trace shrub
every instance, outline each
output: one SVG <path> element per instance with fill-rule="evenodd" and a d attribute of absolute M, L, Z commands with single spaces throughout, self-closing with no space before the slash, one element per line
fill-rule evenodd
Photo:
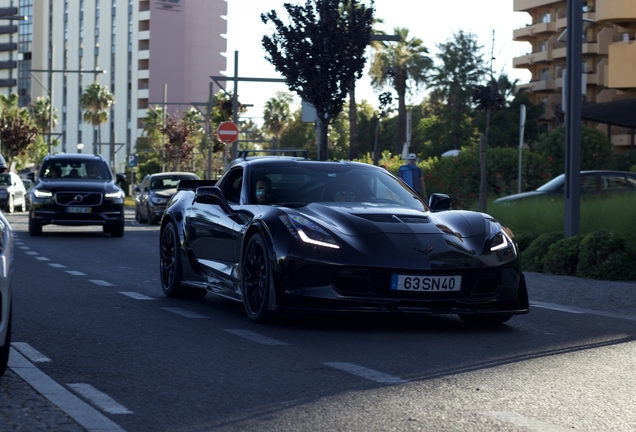
<path fill-rule="evenodd" d="M 522 261 L 522 267 L 524 271 L 539 272 L 543 272 L 542 258 L 547 254 L 549 247 L 563 238 L 563 232 L 550 232 L 548 233 L 542 234 L 535 239 L 521 255 Z"/>
<path fill-rule="evenodd" d="M 533 241 L 537 238 L 539 234 L 535 231 L 522 231 L 518 232 L 514 232 L 514 239 L 517 243 L 520 252 L 525 251 Z"/>
<path fill-rule="evenodd" d="M 581 237 L 579 236 L 572 236 L 572 237 L 561 239 L 549 247 L 547 253 L 542 259 L 542 264 L 544 272 L 556 275 L 568 275 L 572 276 L 576 275 Z"/>
<path fill-rule="evenodd" d="M 587 235 L 580 243 L 579 261 L 576 275 L 581 277 L 606 280 L 630 280 L 636 278 L 636 272 L 633 263 L 636 258 L 636 253 L 626 248 L 627 240 L 625 236 L 616 232 L 607 230 L 600 230 Z"/>

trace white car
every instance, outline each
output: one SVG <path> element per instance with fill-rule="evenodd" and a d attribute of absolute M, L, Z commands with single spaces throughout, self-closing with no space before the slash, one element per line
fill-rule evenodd
<path fill-rule="evenodd" d="M 0 208 L 4 209 L 9 213 L 13 213 L 17 207 L 23 212 L 27 210 L 27 192 L 21 178 L 16 173 L 10 172 L 5 172 L 0 174 Z"/>
<path fill-rule="evenodd" d="M 14 249 L 12 228 L 1 211 L 0 214 L 0 376 L 3 375 L 7 367 L 10 348 L 11 334 L 11 316 L 12 294 L 11 282 L 12 278 Z"/>

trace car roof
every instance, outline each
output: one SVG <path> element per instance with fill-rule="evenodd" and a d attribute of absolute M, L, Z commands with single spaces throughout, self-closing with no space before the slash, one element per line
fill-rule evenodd
<path fill-rule="evenodd" d="M 58 153 L 54 154 L 50 154 L 45 157 L 45 160 L 65 159 L 66 160 L 76 160 L 80 161 L 84 160 L 105 161 L 105 159 L 100 155 L 87 154 L 71 153 Z"/>
<path fill-rule="evenodd" d="M 194 173 L 190 172 L 163 172 L 161 173 L 157 173 L 151 174 L 148 176 L 153 177 L 166 176 L 181 175 L 185 175 L 198 176 Z"/>

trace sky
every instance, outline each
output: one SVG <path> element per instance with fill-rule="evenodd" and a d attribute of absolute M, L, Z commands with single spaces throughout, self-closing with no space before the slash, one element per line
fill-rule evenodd
<path fill-rule="evenodd" d="M 512 59 L 530 52 L 530 44 L 512 41 L 513 30 L 531 23 L 531 18 L 526 12 L 513 12 L 513 0 L 375 0 L 375 17 L 383 20 L 383 24 L 377 24 L 377 28 L 391 35 L 396 27 L 408 28 L 410 37 L 420 37 L 433 58 L 437 50 L 437 45 L 453 38 L 453 34 L 462 30 L 477 34 L 486 62 L 493 52 L 493 70 L 496 76 L 505 72 L 512 80 L 519 79 L 521 83 L 531 80 L 528 70 L 512 68 Z M 238 52 L 238 76 L 256 78 L 283 78 L 265 58 L 266 54 L 261 42 L 263 35 L 273 33 L 273 26 L 261 22 L 260 14 L 275 9 L 284 22 L 289 23 L 283 3 L 304 4 L 306 0 L 227 0 L 228 5 L 227 46 L 227 70 L 222 74 L 234 77 L 235 65 L 235 52 Z M 264 104 L 278 92 L 288 90 L 283 83 L 264 83 L 238 82 L 238 93 L 241 103 L 254 105 L 240 118 L 249 118 L 261 125 Z M 373 106 L 379 106 L 378 95 L 383 92 L 372 89 L 368 75 L 369 55 L 362 78 L 356 82 L 356 98 L 358 102 L 365 100 Z M 422 87 L 406 103 L 420 103 L 425 94 L 426 89 Z M 367 6 L 371 0 L 362 0 Z M 231 91 L 234 84 L 228 83 Z"/>

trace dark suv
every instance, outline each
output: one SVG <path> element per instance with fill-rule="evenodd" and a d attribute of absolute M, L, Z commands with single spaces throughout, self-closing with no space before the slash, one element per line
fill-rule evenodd
<path fill-rule="evenodd" d="M 58 154 L 46 156 L 36 177 L 34 173 L 30 173 L 26 176 L 35 183 L 30 192 L 31 200 L 31 209 L 29 213 L 29 233 L 33 236 L 41 236 L 43 225 L 51 224 L 73 226 L 100 225 L 105 233 L 109 233 L 114 237 L 122 237 L 124 233 L 124 191 L 116 184 L 125 180 L 125 175 L 118 173 L 115 179 L 106 161 L 100 156 L 85 154 Z"/>

